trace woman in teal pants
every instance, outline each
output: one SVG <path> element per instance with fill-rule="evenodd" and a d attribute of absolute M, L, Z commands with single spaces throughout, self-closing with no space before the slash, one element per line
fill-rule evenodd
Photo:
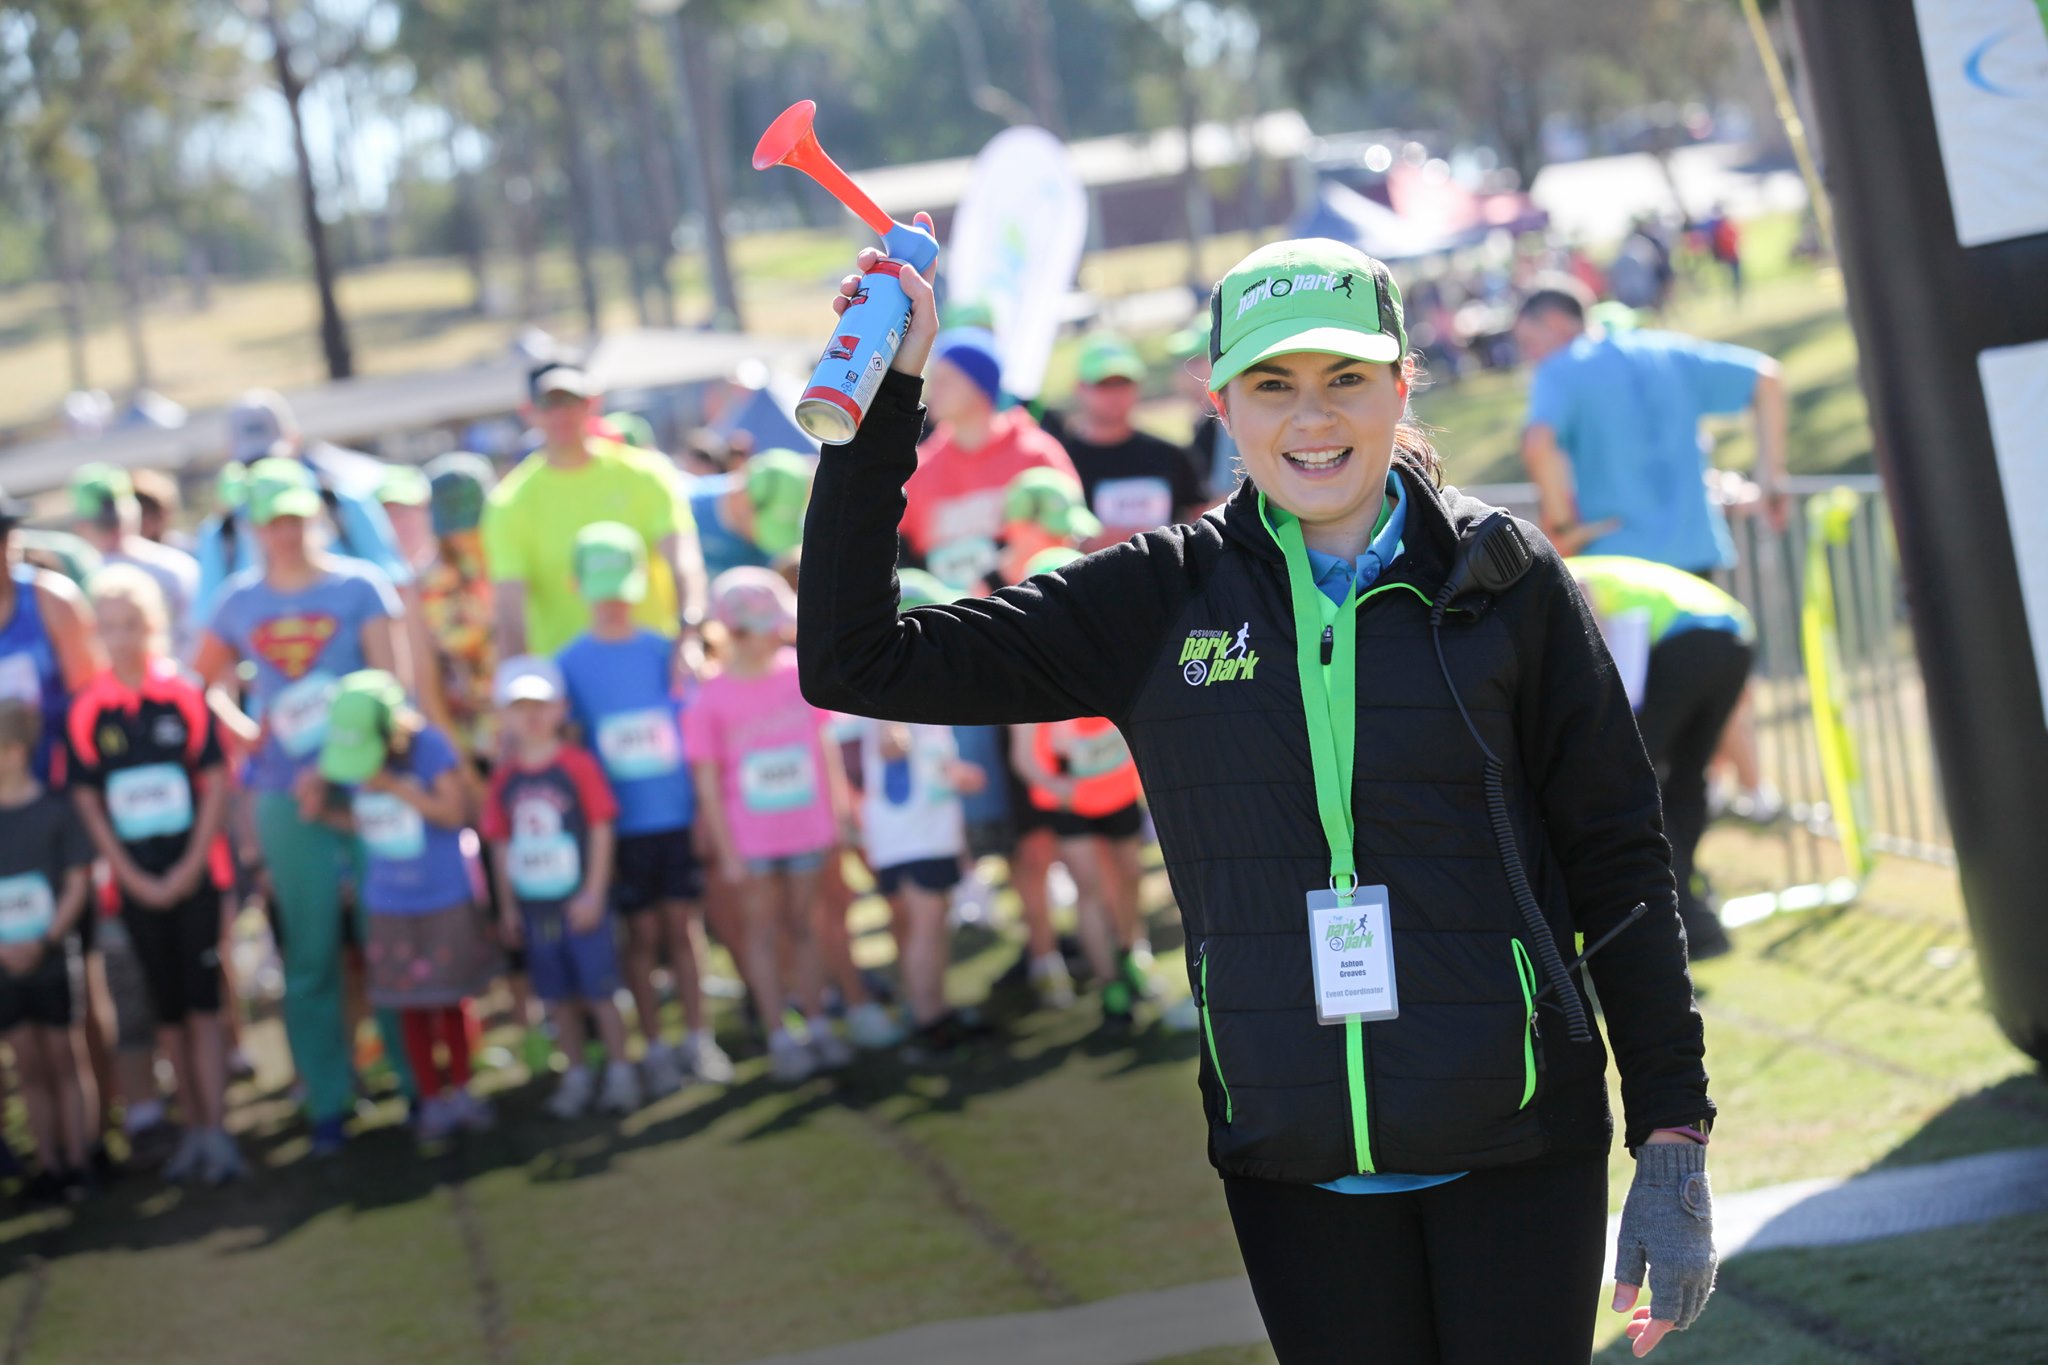
<path fill-rule="evenodd" d="M 307 468 L 295 458 L 266 458 L 250 468 L 246 511 L 261 543 L 262 565 L 228 579 L 199 647 L 194 666 L 210 686 L 224 690 L 242 664 L 254 670 L 246 690 L 253 717 L 242 715 L 219 689 L 214 702 L 253 750 L 243 778 L 253 798 L 258 841 L 270 875 L 285 972 L 284 1018 L 293 1057 L 306 1089 L 316 1155 L 340 1150 L 354 1099 L 353 1063 L 343 1004 L 341 884 L 361 862 L 354 838 L 301 813 L 296 789 L 311 775 L 325 731 L 328 706 L 338 678 L 362 668 L 381 668 L 401 675 L 402 633 L 393 627 L 402 607 L 389 579 L 368 563 L 327 555 L 313 523 L 322 513 L 322 497 Z M 395 1017 L 379 1011 L 378 1026 L 408 1096 L 413 1093 Z"/>

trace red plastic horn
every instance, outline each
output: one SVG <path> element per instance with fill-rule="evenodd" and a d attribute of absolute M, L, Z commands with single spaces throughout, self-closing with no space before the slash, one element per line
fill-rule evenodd
<path fill-rule="evenodd" d="M 879 235 L 886 235 L 895 225 L 893 220 L 861 190 L 818 144 L 814 127 L 816 102 L 804 99 L 790 106 L 773 122 L 758 141 L 751 162 L 756 171 L 783 164 L 806 173 Z"/>

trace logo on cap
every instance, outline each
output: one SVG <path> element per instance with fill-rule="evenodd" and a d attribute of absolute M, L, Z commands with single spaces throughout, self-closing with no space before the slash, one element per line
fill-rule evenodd
<path fill-rule="evenodd" d="M 1311 272 L 1299 274 L 1275 276 L 1260 280 L 1249 286 L 1239 298 L 1235 317 L 1241 319 L 1249 310 L 1271 299 L 1285 298 L 1293 294 L 1322 291 L 1343 293 L 1348 299 L 1354 297 L 1354 272 Z"/>

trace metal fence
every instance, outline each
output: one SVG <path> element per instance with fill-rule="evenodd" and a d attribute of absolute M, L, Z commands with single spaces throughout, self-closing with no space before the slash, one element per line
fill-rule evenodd
<path fill-rule="evenodd" d="M 1757 626 L 1757 658 L 1751 686 L 1759 767 L 1783 797 L 1783 815 L 1763 827 L 1782 845 L 1786 886 L 1826 884 L 1849 874 L 1825 787 L 1812 708 L 1812 677 L 1802 639 L 1801 619 L 1809 565 L 1809 502 L 1845 489 L 1856 501 L 1844 535 L 1828 538 L 1826 549 L 1839 641 L 1835 668 L 1843 713 L 1868 798 L 1863 838 L 1876 851 L 1952 867 L 1954 856 L 1887 504 L 1877 476 L 1791 479 L 1795 508 L 1784 533 L 1775 532 L 1761 515 L 1739 515 L 1730 520 L 1740 559 L 1737 568 L 1720 576 L 1721 585 L 1747 605 Z M 1534 519 L 1535 496 L 1532 484 L 1506 484 L 1470 488 L 1469 494 Z"/>

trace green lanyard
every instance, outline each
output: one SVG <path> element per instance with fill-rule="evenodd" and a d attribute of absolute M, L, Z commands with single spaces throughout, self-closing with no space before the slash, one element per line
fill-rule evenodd
<path fill-rule="evenodd" d="M 1298 518 L 1270 507 L 1261 493 L 1261 514 L 1285 557 L 1297 642 L 1297 660 L 1318 810 L 1330 852 L 1330 888 L 1346 906 L 1359 886 L 1355 868 L 1352 793 L 1356 732 L 1356 643 L 1358 595 L 1355 578 L 1328 628 L 1332 636 L 1330 663 L 1321 661 L 1327 599 L 1315 584 Z"/>

